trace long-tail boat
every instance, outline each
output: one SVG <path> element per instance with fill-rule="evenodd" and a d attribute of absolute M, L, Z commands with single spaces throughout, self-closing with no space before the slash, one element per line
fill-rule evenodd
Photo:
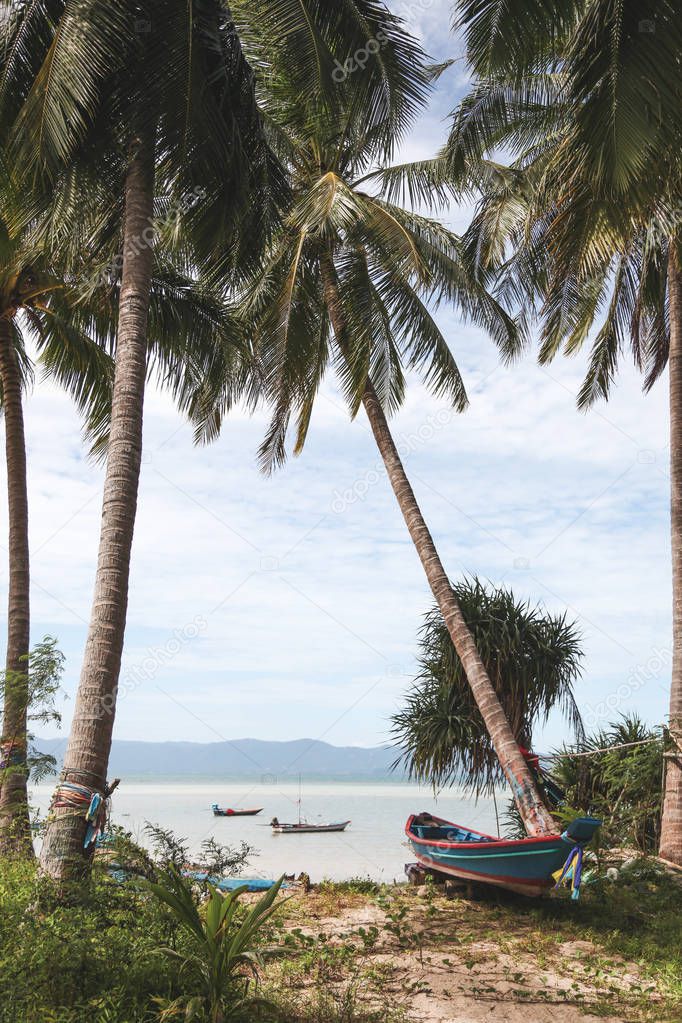
<path fill-rule="evenodd" d="M 341 822 L 311 824 L 301 820 L 296 823 L 281 823 L 277 818 L 273 818 L 271 822 L 273 833 L 280 834 L 295 834 L 318 833 L 341 832 L 352 822 L 348 820 Z"/>
<path fill-rule="evenodd" d="M 232 817 L 253 816 L 261 813 L 263 808 L 240 809 L 226 808 L 222 808 L 217 804 L 212 804 L 211 808 L 215 817 Z"/>
<path fill-rule="evenodd" d="M 408 841 L 420 865 L 430 871 L 471 882 L 480 882 L 530 896 L 540 895 L 554 884 L 557 871 L 566 875 L 573 869 L 574 898 L 579 890 L 582 852 L 602 822 L 593 817 L 580 817 L 573 821 L 562 834 L 513 840 L 496 837 L 461 826 L 427 813 L 421 813 L 409 817 L 405 828 Z"/>

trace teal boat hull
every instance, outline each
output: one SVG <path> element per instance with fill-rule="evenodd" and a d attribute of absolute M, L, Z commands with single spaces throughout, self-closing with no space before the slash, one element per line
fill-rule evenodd
<path fill-rule="evenodd" d="M 418 862 L 426 869 L 465 881 L 483 883 L 530 896 L 541 895 L 554 884 L 553 874 L 564 866 L 568 855 L 575 846 L 587 844 L 601 823 L 593 818 L 579 818 L 562 834 L 517 840 L 501 839 L 425 814 L 409 817 L 405 828 L 408 841 Z"/>

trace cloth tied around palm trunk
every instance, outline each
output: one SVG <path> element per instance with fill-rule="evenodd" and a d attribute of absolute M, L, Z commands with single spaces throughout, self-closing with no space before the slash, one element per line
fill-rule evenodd
<path fill-rule="evenodd" d="M 67 782 L 62 780 L 57 787 L 50 806 L 50 812 L 55 809 L 68 809 L 72 811 L 71 816 L 83 816 L 88 825 L 83 845 L 87 848 L 97 841 L 98 837 L 104 833 L 108 818 L 108 794 L 75 783 Z"/>

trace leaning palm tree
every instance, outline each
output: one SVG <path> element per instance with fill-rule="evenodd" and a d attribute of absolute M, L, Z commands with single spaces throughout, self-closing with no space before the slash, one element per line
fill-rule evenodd
<path fill-rule="evenodd" d="M 122 254 L 112 407 L 95 596 L 76 706 L 61 783 L 40 858 L 44 870 L 59 880 L 75 877 L 87 870 L 90 853 L 83 850 L 88 798 L 107 796 L 106 775 L 125 626 L 130 557 L 140 468 L 149 304 L 154 250 L 160 246 L 152 225 L 155 193 L 176 202 L 201 183 L 204 198 L 168 232 L 168 244 L 178 247 L 189 265 L 198 265 L 212 255 L 224 272 L 237 276 L 258 250 L 258 232 L 267 228 L 278 179 L 265 148 L 254 101 L 253 80 L 228 8 L 221 0 L 175 0 L 170 4 L 154 0 L 143 9 L 129 0 L 69 0 L 19 9 L 12 23 L 6 76 L 0 86 L 0 105 L 13 112 L 15 161 L 28 180 L 50 179 L 78 159 L 108 179 L 121 167 Z M 272 0 L 254 6 L 253 17 L 274 31 L 293 62 L 314 53 L 316 74 L 312 84 L 334 106 L 334 59 L 376 38 L 385 10 L 372 0 L 345 0 L 335 5 L 320 5 L 310 0 Z M 376 68 L 363 78 L 365 105 L 380 107 L 385 88 L 383 68 Z M 227 361 L 219 350 L 213 363 L 223 382 L 223 400 L 235 392 L 222 373 Z M 252 214 L 239 242 L 235 219 L 246 211 Z M 75 792 L 83 805 L 72 806 Z"/>
<path fill-rule="evenodd" d="M 678 224 L 682 193 L 682 120 L 678 81 L 682 36 L 679 3 L 663 2 L 612 4 L 605 2 L 543 5 L 544 17 L 533 0 L 501 5 L 491 2 L 458 4 L 458 12 L 466 34 L 469 58 L 480 78 L 457 112 L 447 152 L 451 172 L 483 185 L 484 196 L 469 234 L 471 250 L 482 280 L 503 268 L 502 292 L 526 309 L 540 312 L 542 327 L 540 357 L 545 362 L 561 350 L 573 353 L 593 337 L 589 371 L 578 398 L 582 406 L 608 394 L 622 353 L 629 344 L 649 388 L 668 365 L 670 371 L 673 591 L 673 664 L 670 704 L 670 737 L 660 855 L 682 864 L 682 505 L 679 495 L 682 488 L 682 238 Z M 524 11 L 528 29 L 507 47 L 508 18 Z M 486 157 L 503 149 L 516 157 L 508 169 L 491 164 Z"/>
<path fill-rule="evenodd" d="M 516 599 L 510 589 L 487 587 L 477 579 L 467 579 L 452 587 L 518 744 L 530 751 L 534 728 L 545 721 L 552 710 L 559 709 L 579 740 L 583 737 L 581 718 L 574 696 L 574 686 L 580 674 L 582 655 L 579 632 L 565 615 L 554 615 Z M 401 709 L 392 717 L 394 741 L 400 752 L 395 766 L 403 764 L 417 781 L 439 787 L 460 783 L 476 794 L 490 792 L 504 779 L 491 740 L 475 702 L 439 609 L 435 608 L 426 616 L 420 635 L 420 671 Z"/>
<path fill-rule="evenodd" d="M 448 195 L 442 160 L 392 167 L 384 166 L 427 95 L 433 75 L 419 46 L 395 22 L 393 31 L 405 57 L 390 80 L 396 97 L 368 131 L 365 109 L 357 101 L 354 74 L 339 84 L 337 106 L 331 107 L 288 86 L 282 72 L 264 86 L 262 99 L 269 133 L 290 173 L 292 199 L 258 274 L 241 293 L 241 312 L 252 333 L 266 396 L 273 405 L 273 418 L 260 452 L 266 470 L 285 459 L 287 430 L 293 415 L 297 419 L 295 452 L 303 448 L 319 386 L 330 367 L 336 370 L 352 416 L 363 406 L 408 529 L 508 781 L 530 834 L 543 834 L 555 830 L 489 678 L 409 482 L 388 425 L 387 414 L 399 407 L 405 391 L 405 369 L 419 372 L 434 394 L 461 411 L 467 402 L 465 391 L 455 360 L 426 303 L 451 301 L 503 343 L 510 343 L 516 327 L 500 306 L 466 272 L 459 239 L 435 219 L 413 213 L 394 200 L 404 193 L 423 201 Z M 205 397 L 207 414 L 214 405 Z"/>

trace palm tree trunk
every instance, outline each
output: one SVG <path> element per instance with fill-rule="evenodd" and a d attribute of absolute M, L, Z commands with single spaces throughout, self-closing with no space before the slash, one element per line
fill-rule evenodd
<path fill-rule="evenodd" d="M 135 140 L 126 179 L 122 271 L 110 434 L 104 489 L 102 519 L 93 604 L 75 709 L 61 780 L 104 795 L 126 621 L 130 560 L 136 510 L 141 460 L 144 394 L 147 357 L 147 326 L 153 256 L 151 237 L 154 189 L 154 140 L 146 136 Z M 86 831 L 84 815 L 75 816 L 70 809 L 52 807 L 41 854 L 41 870 L 58 881 L 76 880 L 88 873 L 91 858 L 82 845 Z"/>
<path fill-rule="evenodd" d="M 670 417 L 672 577 L 673 595 L 673 645 L 669 721 L 670 736 L 673 748 L 666 755 L 665 788 L 661 827 L 660 856 L 682 867 L 682 272 L 674 242 L 671 241 L 668 270 L 670 338 L 669 363 Z"/>
<path fill-rule="evenodd" d="M 9 532 L 9 566 L 8 627 L 2 745 L 11 765 L 0 772 L 0 852 L 28 856 L 33 855 L 28 808 L 26 755 L 27 751 L 27 715 L 29 694 L 27 666 L 30 638 L 30 592 L 26 455 L 21 382 L 17 357 L 13 344 L 11 320 L 6 317 L 0 319 L 0 378 L 2 385 L 5 426 Z"/>
<path fill-rule="evenodd" d="M 367 382 L 362 400 L 372 431 L 409 532 L 467 678 L 529 836 L 538 836 L 556 833 L 557 827 L 541 796 L 512 731 L 477 649 L 472 635 L 466 623 L 414 494 L 389 428 L 383 409 L 372 384 Z M 331 266 L 322 264 L 325 296 L 334 332 L 339 344 L 343 346 L 344 326 L 342 310 Z"/>

